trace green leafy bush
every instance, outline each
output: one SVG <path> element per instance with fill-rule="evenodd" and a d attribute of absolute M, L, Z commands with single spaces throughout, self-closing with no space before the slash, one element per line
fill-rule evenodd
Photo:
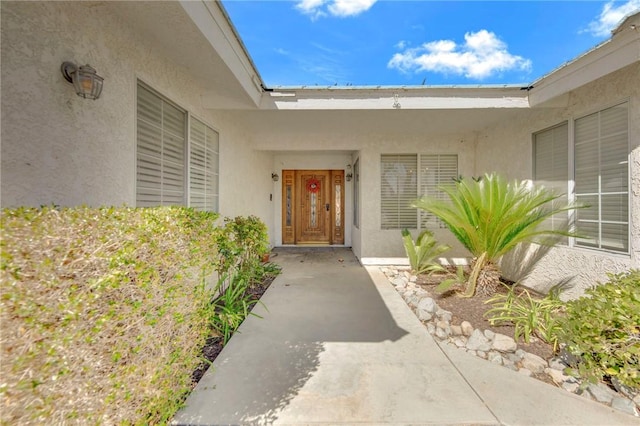
<path fill-rule="evenodd" d="M 217 239 L 218 248 L 221 256 L 220 261 L 219 270 L 222 274 L 228 271 L 232 268 L 236 268 L 240 270 L 250 270 L 255 269 L 260 262 L 262 255 L 269 252 L 269 242 L 267 228 L 265 224 L 260 219 L 255 216 L 249 216 L 247 217 L 240 216 L 233 218 L 225 218 L 224 225 L 222 232 Z"/>
<path fill-rule="evenodd" d="M 523 288 L 518 288 L 514 285 L 509 287 L 505 294 L 497 294 L 485 302 L 493 307 L 485 313 L 492 325 L 504 323 L 514 324 L 514 340 L 519 341 L 521 337 L 528 344 L 533 334 L 544 341 L 553 345 L 555 350 L 557 346 L 557 334 L 560 329 L 559 318 L 563 310 L 564 304 L 559 298 L 558 292 L 553 291 L 543 298 L 533 298 L 529 291 Z"/>
<path fill-rule="evenodd" d="M 2 424 L 155 424 L 168 422 L 192 387 L 191 374 L 200 361 L 200 351 L 210 332 L 211 292 L 206 290 L 203 282 L 217 263 L 216 235 L 220 232 L 215 224 L 217 215 L 184 208 L 135 209 L 131 208 L 7 209 L 2 211 L 0 282 L 1 359 L 0 370 L 3 406 L 0 415 Z"/>
<path fill-rule="evenodd" d="M 436 247 L 437 242 L 430 231 L 426 230 L 422 231 L 415 242 L 407 229 L 401 230 L 405 250 L 407 255 L 412 269 L 416 274 L 430 273 L 447 270 L 442 265 L 437 262 L 438 257 L 451 248 L 445 245 L 437 245 Z"/>
<path fill-rule="evenodd" d="M 640 390 L 640 270 L 634 270 L 616 275 L 611 274 L 607 283 L 595 286 L 585 291 L 586 296 L 566 303 L 566 317 L 561 320 L 558 336 L 559 340 L 566 343 L 566 350 L 577 358 L 577 363 L 570 369 L 570 373 L 587 379 L 592 382 L 608 377 L 615 378 L 623 385 Z"/>

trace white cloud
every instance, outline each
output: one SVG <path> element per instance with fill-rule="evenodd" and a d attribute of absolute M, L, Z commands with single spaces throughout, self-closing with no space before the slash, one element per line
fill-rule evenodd
<path fill-rule="evenodd" d="M 375 4 L 377 0 L 333 0 L 333 3 L 328 6 L 329 12 L 335 16 L 342 17 L 355 16 L 368 10 Z"/>
<path fill-rule="evenodd" d="M 514 55 L 508 52 L 506 44 L 499 39 L 495 34 L 486 30 L 481 30 L 474 33 L 466 33 L 464 37 L 466 42 L 462 45 L 457 45 L 453 40 L 442 40 L 425 43 L 420 47 L 408 49 L 401 53 L 396 53 L 388 63 L 388 68 L 396 68 L 403 72 L 416 71 L 428 71 L 440 73 L 450 73 L 480 80 L 500 72 L 517 69 L 527 71 L 531 69 L 531 61 L 520 56 Z"/>
<path fill-rule="evenodd" d="M 407 46 L 407 42 L 403 40 L 400 40 L 395 46 L 397 49 L 402 50 L 406 48 Z"/>
<path fill-rule="evenodd" d="M 598 18 L 590 23 L 586 30 L 595 36 L 602 37 L 610 36 L 611 32 L 624 17 L 640 10 L 640 0 L 629 0 L 626 2 L 621 4 L 617 4 L 612 0 L 605 4 Z"/>
<path fill-rule="evenodd" d="M 358 15 L 370 9 L 375 4 L 377 0 L 299 0 L 296 6 L 297 9 L 303 13 L 309 15 L 314 19 L 324 16 L 331 15 L 339 17 L 346 17 Z"/>
<path fill-rule="evenodd" d="M 327 0 L 301 0 L 297 3 L 296 8 L 304 14 L 310 15 L 314 19 L 327 14 L 321 11 L 321 7 L 325 4 Z"/>

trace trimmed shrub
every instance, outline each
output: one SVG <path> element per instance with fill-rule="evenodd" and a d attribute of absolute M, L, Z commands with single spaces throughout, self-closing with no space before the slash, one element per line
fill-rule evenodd
<path fill-rule="evenodd" d="M 192 387 L 191 374 L 201 360 L 200 352 L 210 331 L 211 293 L 205 289 L 204 280 L 218 262 L 216 242 L 219 231 L 215 224 L 217 214 L 197 212 L 186 208 L 106 208 L 38 209 L 22 208 L 2 211 L 0 320 L 2 324 L 1 338 L 0 393 L 2 397 L 1 423 L 6 424 L 155 424 L 168 422 Z"/>
<path fill-rule="evenodd" d="M 242 272 L 253 269 L 260 263 L 261 256 L 269 252 L 269 244 L 267 228 L 265 224 L 256 216 L 239 216 L 234 218 L 225 218 L 222 232 L 218 234 L 217 242 L 220 254 L 220 262 L 218 269 L 220 273 L 225 273 L 234 267 Z"/>
<path fill-rule="evenodd" d="M 640 270 L 634 270 L 611 276 L 608 282 L 589 289 L 585 292 L 586 296 L 566 303 L 567 316 L 561 320 L 559 336 L 559 340 L 566 343 L 566 351 L 575 356 L 576 362 L 568 372 L 594 382 L 605 379 L 611 379 L 631 388 L 640 390 Z"/>

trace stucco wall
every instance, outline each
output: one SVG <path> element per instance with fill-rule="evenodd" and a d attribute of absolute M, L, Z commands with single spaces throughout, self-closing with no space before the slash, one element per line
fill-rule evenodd
<path fill-rule="evenodd" d="M 477 160 L 477 172 L 498 171 L 512 178 L 532 179 L 532 134 L 567 120 L 573 120 L 608 107 L 625 100 L 629 100 L 630 170 L 631 181 L 630 194 L 630 255 L 604 253 L 600 251 L 574 247 L 558 247 L 550 251 L 536 266 L 525 284 L 538 289 L 546 288 L 558 282 L 570 280 L 574 287 L 564 297 L 575 297 L 582 293 L 583 289 L 597 281 L 605 282 L 607 272 L 620 272 L 640 265 L 640 83 L 640 63 L 632 65 L 571 92 L 566 99 L 566 105 L 560 108 L 534 108 L 528 117 L 506 121 L 482 131 L 478 137 Z"/>
<path fill-rule="evenodd" d="M 37 206 L 51 203 L 64 206 L 86 205 L 135 205 L 135 147 L 136 83 L 138 78 L 215 129 L 220 133 L 220 210 L 223 215 L 256 214 L 272 225 L 273 219 L 269 205 L 271 154 L 256 151 L 248 144 L 249 135 L 235 120 L 232 114 L 204 109 L 200 97 L 208 88 L 192 75 L 187 67 L 167 59 L 162 48 L 114 15 L 110 4 L 74 2 L 8 2 L 2 1 L 2 206 Z M 95 101 L 80 98 L 60 74 L 60 64 L 66 60 L 92 65 L 105 80 L 102 96 Z M 153 7 L 172 7 L 179 12 L 179 4 L 154 3 Z M 238 196 L 238 187 L 242 188 L 242 197 Z"/>
<path fill-rule="evenodd" d="M 406 256 L 402 242 L 400 230 L 381 230 L 381 216 L 380 159 L 382 154 L 408 153 L 429 154 L 458 154 L 458 173 L 466 176 L 475 175 L 474 162 L 474 156 L 476 148 L 475 135 L 471 134 L 445 135 L 418 135 L 404 135 L 400 137 L 386 136 L 368 139 L 363 145 L 360 153 L 362 206 L 361 227 L 362 250 L 361 258 L 398 258 Z M 466 257 L 467 253 L 447 229 L 431 229 L 439 242 L 452 246 L 452 250 L 445 255 L 452 258 Z"/>
<path fill-rule="evenodd" d="M 380 223 L 380 155 L 398 153 L 443 154 L 458 154 L 459 174 L 470 175 L 475 174 L 475 136 L 472 132 L 452 134 L 438 134 L 425 132 L 423 126 L 431 124 L 428 112 L 420 113 L 412 112 L 418 119 L 404 123 L 400 130 L 394 118 L 398 116 L 396 110 L 381 112 L 344 111 L 339 113 L 312 111 L 275 114 L 252 114 L 244 119 L 261 130 L 254 133 L 256 148 L 274 150 L 274 171 L 290 168 L 331 168 L 335 159 L 337 168 L 342 168 L 360 158 L 360 228 L 352 227 L 353 210 L 352 181 L 346 184 L 346 245 L 353 245 L 354 253 L 360 258 L 402 258 L 405 254 L 399 230 L 382 230 Z M 449 253 L 452 258 L 467 256 L 466 252 L 447 230 L 435 230 L 438 238 L 455 248 Z M 276 224 L 276 245 L 280 244 L 281 197 L 276 188 L 273 207 Z M 385 131 L 384 124 L 389 123 Z M 326 150 L 324 155 L 320 149 Z"/>

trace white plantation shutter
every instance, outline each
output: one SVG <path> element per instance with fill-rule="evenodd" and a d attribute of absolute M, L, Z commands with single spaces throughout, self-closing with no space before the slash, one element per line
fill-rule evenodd
<path fill-rule="evenodd" d="M 219 150 L 219 140 L 218 133 L 202 122 L 192 117 L 190 121 L 189 198 L 189 205 L 197 210 L 218 211 L 218 206 Z"/>
<path fill-rule="evenodd" d="M 458 159 L 457 155 L 437 155 L 421 154 L 419 158 L 420 162 L 420 185 L 419 192 L 420 196 L 427 196 L 436 198 L 442 200 L 447 200 L 450 198 L 445 193 L 439 189 L 440 186 L 456 184 L 454 179 L 458 177 Z M 446 226 L 433 215 L 419 210 L 421 229 L 432 229 L 438 227 L 442 228 Z"/>
<path fill-rule="evenodd" d="M 575 189 L 577 201 L 590 206 L 577 211 L 577 226 L 580 233 L 591 238 L 577 239 L 576 245 L 604 249 L 627 253 L 629 248 L 628 239 L 628 162 L 629 146 L 628 123 L 628 103 L 623 103 L 576 120 L 575 125 Z"/>
<path fill-rule="evenodd" d="M 541 185 L 555 192 L 562 195 L 556 202 L 565 206 L 568 201 L 567 190 L 568 192 L 568 123 L 564 123 L 553 128 L 534 134 L 534 180 L 537 185 Z M 552 217 L 546 220 L 543 226 L 548 229 L 552 229 L 556 230 L 566 226 L 568 217 L 568 212 L 563 212 Z M 564 238 L 562 242 L 567 243 L 567 238 Z"/>
<path fill-rule="evenodd" d="M 142 85 L 138 83 L 137 98 L 137 141 L 136 170 L 136 206 L 145 207 L 163 205 L 185 205 L 185 154 L 186 112 L 176 107 Z"/>
<path fill-rule="evenodd" d="M 413 154 L 403 155 L 381 155 L 381 229 L 417 228 L 417 210 L 409 205 L 417 198 L 417 155 Z"/>
<path fill-rule="evenodd" d="M 447 195 L 437 188 L 442 185 L 454 184 L 454 180 L 458 175 L 458 155 L 410 154 L 386 154 L 381 156 L 381 229 L 428 229 L 436 227 L 443 227 L 444 225 L 432 215 L 410 206 L 410 204 L 422 195 L 434 196 L 441 199 L 447 199 Z"/>

